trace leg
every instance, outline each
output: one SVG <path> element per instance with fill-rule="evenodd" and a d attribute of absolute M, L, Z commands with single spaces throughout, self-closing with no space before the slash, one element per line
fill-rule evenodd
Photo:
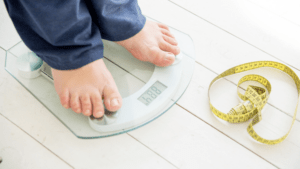
<path fill-rule="evenodd" d="M 144 16 L 143 16 L 136 0 L 117 0 L 119 1 L 111 0 L 85 0 L 90 11 L 93 20 L 97 25 L 101 31 L 102 38 L 112 41 L 117 41 L 118 44 L 126 48 L 135 57 L 140 60 L 151 62 L 158 66 L 167 66 L 173 63 L 176 55 L 180 54 L 180 50 L 174 36 L 170 33 L 169 29 L 166 25 L 146 20 Z"/>
<path fill-rule="evenodd" d="M 133 36 L 139 32 L 144 26 L 147 19 L 142 15 L 139 7 L 136 0 L 85 0 L 93 20 L 99 28 L 101 32 L 102 38 L 107 40 L 114 41 L 121 41 L 129 38 Z"/>
<path fill-rule="evenodd" d="M 103 44 L 101 40 L 101 33 L 95 24 L 94 24 L 84 1 L 80 0 L 48 1 L 14 0 L 4 0 L 9 14 L 19 34 L 27 46 L 52 67 L 55 88 L 61 100 L 62 105 L 67 108 L 71 107 L 77 113 L 81 112 L 89 117 L 92 113 L 96 117 L 101 117 L 104 112 L 102 101 L 102 96 L 104 96 L 106 106 L 110 111 L 115 111 L 121 107 L 122 101 L 117 88 L 111 75 L 105 66 L 102 59 L 103 55 Z"/>

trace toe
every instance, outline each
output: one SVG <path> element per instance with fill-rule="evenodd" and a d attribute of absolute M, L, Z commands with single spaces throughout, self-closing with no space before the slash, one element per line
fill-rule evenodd
<path fill-rule="evenodd" d="M 162 43 L 161 41 L 160 48 L 160 49 L 164 51 L 173 53 L 174 55 L 178 55 L 180 52 L 180 48 L 177 46 L 175 46 L 169 43 L 164 40 L 163 41 Z"/>
<path fill-rule="evenodd" d="M 111 84 L 106 86 L 105 87 L 103 91 L 104 99 L 104 103 L 107 110 L 112 111 L 116 111 L 121 108 L 122 104 L 122 99 L 119 93 L 116 85 L 115 84 Z"/>
<path fill-rule="evenodd" d="M 159 27 L 164 29 L 169 30 L 169 27 L 167 25 L 160 23 L 158 23 L 158 25 Z"/>
<path fill-rule="evenodd" d="M 70 108 L 70 102 L 69 104 L 70 100 L 69 92 L 67 89 L 65 90 L 61 93 L 60 92 L 59 96 L 62 106 L 66 108 L 66 109 Z"/>
<path fill-rule="evenodd" d="M 154 60 L 151 62 L 157 66 L 159 66 L 163 67 L 171 65 L 175 60 L 175 56 L 174 54 L 170 52 L 166 52 L 161 50 L 158 48 L 152 53 Z"/>
<path fill-rule="evenodd" d="M 91 97 L 93 109 L 93 116 L 97 118 L 99 118 L 103 116 L 104 114 L 104 109 L 102 99 L 100 93 L 98 93 L 91 96 Z"/>
<path fill-rule="evenodd" d="M 174 46 L 177 46 L 178 44 L 178 43 L 175 39 L 165 35 L 163 35 L 163 39 L 167 42 Z"/>
<path fill-rule="evenodd" d="M 92 112 L 92 106 L 90 96 L 88 94 L 84 94 L 84 95 L 80 97 L 81 104 L 82 108 L 82 113 L 86 116 L 91 116 Z"/>
<path fill-rule="evenodd" d="M 162 28 L 161 31 L 164 35 L 168 36 L 175 39 L 175 36 L 168 30 Z"/>
<path fill-rule="evenodd" d="M 75 93 L 76 94 L 72 94 L 70 100 L 70 105 L 73 111 L 77 113 L 81 113 L 82 109 L 81 110 L 81 105 L 79 97 L 79 95 Z"/>

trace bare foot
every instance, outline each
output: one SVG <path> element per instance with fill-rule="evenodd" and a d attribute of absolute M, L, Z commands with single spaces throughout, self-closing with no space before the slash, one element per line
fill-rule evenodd
<path fill-rule="evenodd" d="M 104 98 L 104 103 L 106 108 L 110 111 L 117 111 L 122 105 L 122 99 L 119 93 L 116 85 L 110 73 L 106 67 L 102 59 L 100 59 L 86 65 L 78 69 L 72 70 L 60 70 L 52 69 L 52 74 L 54 79 L 54 83 L 56 91 L 60 97 L 61 103 L 65 108 L 70 108 L 77 113 L 82 113 L 87 116 L 91 116 L 92 114 L 97 118 L 102 117 L 104 113 L 104 109 L 103 105 L 102 98 Z"/>
<path fill-rule="evenodd" d="M 52 69 L 52 73 L 54 80 L 55 89 L 59 96 L 62 104 L 66 108 L 70 108 L 77 113 L 82 113 L 87 116 L 102 117 L 104 113 L 102 98 L 104 98 L 105 107 L 110 111 L 117 111 L 122 105 L 122 100 L 115 83 L 110 73 L 107 69 L 102 59 L 100 59 L 78 69 L 72 70 L 60 70 Z M 175 55 L 179 55 L 180 50 L 174 36 L 170 33 L 169 29 L 166 25 L 149 21 L 147 21 L 143 29 L 136 35 L 126 40 L 117 42 L 120 45 L 126 48 L 133 56 L 142 61 L 147 61 L 159 66 L 169 66 L 175 61 Z"/>
<path fill-rule="evenodd" d="M 169 29 L 166 25 L 154 22 L 147 20 L 145 25 L 143 29 L 139 33 L 132 37 L 127 40 L 115 42 L 124 47 L 136 58 L 142 61 L 150 62 L 158 66 L 168 66 L 173 63 L 175 59 L 175 55 L 178 55 L 180 52 L 177 41 L 176 41 L 174 36 L 170 33 Z"/>

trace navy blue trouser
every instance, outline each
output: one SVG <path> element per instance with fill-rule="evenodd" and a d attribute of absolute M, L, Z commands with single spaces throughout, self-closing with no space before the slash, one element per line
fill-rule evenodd
<path fill-rule="evenodd" d="M 76 69 L 103 57 L 103 44 L 102 39 L 113 41 L 119 41 L 127 39 L 135 35 L 142 29 L 145 24 L 146 18 L 143 16 L 136 0 L 4 0 L 8 12 L 18 33 L 26 45 L 42 59 L 52 67 L 56 69 L 63 70 Z"/>

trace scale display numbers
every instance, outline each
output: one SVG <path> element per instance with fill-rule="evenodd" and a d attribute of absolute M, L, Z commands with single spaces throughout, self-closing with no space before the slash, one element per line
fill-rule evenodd
<path fill-rule="evenodd" d="M 166 86 L 160 82 L 158 81 L 156 81 L 153 85 L 142 94 L 138 99 L 140 101 L 146 105 L 150 105 L 152 101 L 156 99 L 167 87 L 168 86 Z"/>

